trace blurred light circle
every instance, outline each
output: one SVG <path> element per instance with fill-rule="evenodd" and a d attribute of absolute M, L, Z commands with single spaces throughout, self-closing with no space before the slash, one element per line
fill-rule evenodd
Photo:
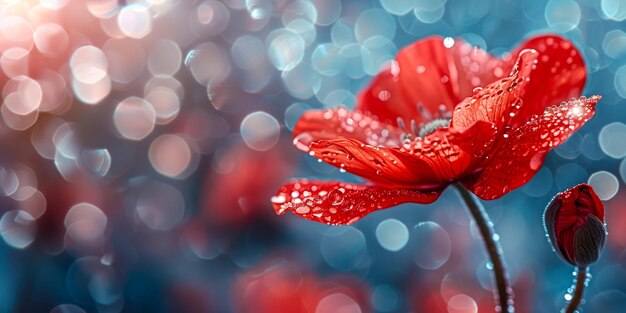
<path fill-rule="evenodd" d="M 39 115 L 39 111 L 35 110 L 25 115 L 21 115 L 14 113 L 8 109 L 9 105 L 6 104 L 14 102 L 17 103 L 20 101 L 19 97 L 17 93 L 12 93 L 4 99 L 4 104 L 0 108 L 0 113 L 5 124 L 10 128 L 14 130 L 21 131 L 25 130 L 29 128 L 35 124 L 37 120 Z M 19 104 L 14 105 L 18 106 Z"/>
<path fill-rule="evenodd" d="M 249 70 L 259 67 L 264 63 L 266 56 L 261 52 L 265 50 L 265 47 L 262 41 L 256 37 L 251 35 L 243 35 L 236 39 L 231 48 L 231 53 L 235 64 L 242 69 Z"/>
<path fill-rule="evenodd" d="M 440 9 L 444 7 L 447 1 L 448 0 L 415 0 L 415 10 L 434 11 Z"/>
<path fill-rule="evenodd" d="M 361 231 L 351 226 L 337 228 L 329 228 L 324 233 L 320 243 L 320 247 L 323 258 L 332 268 L 342 271 L 347 271 L 352 270 L 358 266 L 368 257 L 366 239 Z"/>
<path fill-rule="evenodd" d="M 70 208 L 65 217 L 64 222 L 68 235 L 75 241 L 89 243 L 99 241 L 102 237 L 106 228 L 108 219 L 102 210 L 93 204 L 83 202 L 75 205 Z"/>
<path fill-rule="evenodd" d="M 262 20 L 267 18 L 272 15 L 273 7 L 273 3 L 269 0 L 245 0 L 246 8 L 249 13 L 250 17 L 255 20 Z"/>
<path fill-rule="evenodd" d="M 78 157 L 80 150 L 77 133 L 74 123 L 64 123 L 56 128 L 52 137 L 52 140 L 55 146 L 56 151 L 66 157 L 74 160 Z"/>
<path fill-rule="evenodd" d="M 115 308 L 120 301 L 123 293 L 123 285 L 118 279 L 114 270 L 110 265 L 113 260 L 113 255 L 105 252 L 102 257 L 86 256 L 75 260 L 69 267 L 65 275 L 65 285 L 70 295 L 76 299 L 84 299 L 101 307 L 105 306 L 109 309 Z M 71 312 L 85 312 L 84 311 L 68 311 Z M 59 313 L 66 312 L 61 310 Z"/>
<path fill-rule="evenodd" d="M 560 32 L 567 32 L 576 28 L 580 22 L 581 14 L 580 7 L 575 1 L 569 0 L 550 0 L 545 7 L 545 18 L 549 26 Z"/>
<path fill-rule="evenodd" d="M 144 72 L 146 61 L 146 54 L 143 48 L 136 40 L 127 38 L 117 39 L 111 38 L 103 45 L 103 50 L 109 61 L 109 65 L 108 72 L 111 79 L 116 82 L 122 84 L 128 84 L 134 81 Z"/>
<path fill-rule="evenodd" d="M 306 47 L 312 44 L 315 40 L 317 33 L 315 26 L 307 20 L 299 18 L 292 21 L 286 25 L 286 28 L 293 31 L 299 35 L 304 41 Z"/>
<path fill-rule="evenodd" d="M 404 15 L 413 10 L 417 1 L 415 0 L 380 0 L 382 7 L 388 12 L 395 15 Z"/>
<path fill-rule="evenodd" d="M 210 84 L 215 85 L 221 83 L 227 78 L 231 71 L 231 64 L 227 53 L 222 48 L 211 42 L 205 42 L 194 47 L 187 55 L 184 63 L 190 70 L 194 78 L 199 84 L 204 85 Z"/>
<path fill-rule="evenodd" d="M 619 171 L 619 172 L 623 182 L 626 183 L 626 158 L 625 158 L 620 162 Z M 1 168 L 0 171 L 0 176 L 2 172 L 1 173 Z M 1 175 L 0 177 L 2 177 Z"/>
<path fill-rule="evenodd" d="M 29 246 L 34 240 L 36 232 L 36 226 L 34 218 L 30 214 L 20 210 L 13 210 L 4 213 L 0 219 L 0 234 L 7 245 L 17 249 L 23 249 Z"/>
<path fill-rule="evenodd" d="M 12 112 L 19 115 L 27 115 L 38 109 L 42 101 L 42 90 L 40 85 L 37 81 L 25 76 L 18 76 L 18 77 L 11 79 L 17 83 L 17 90 L 11 95 L 18 95 L 12 97 L 10 96 L 5 98 L 4 105 Z"/>
<path fill-rule="evenodd" d="M 323 26 L 328 26 L 336 22 L 340 15 L 342 11 L 342 5 L 340 0 L 311 0 L 316 9 L 317 15 L 317 19 L 316 24 Z"/>
<path fill-rule="evenodd" d="M 89 12 L 96 17 L 101 19 L 113 17 L 119 10 L 120 5 L 117 0 L 86 0 L 86 5 Z"/>
<path fill-rule="evenodd" d="M 414 14 L 416 18 L 420 21 L 424 23 L 431 24 L 435 23 L 441 20 L 445 12 L 445 6 L 441 6 L 432 10 L 421 9 L 417 8 L 414 10 Z"/>
<path fill-rule="evenodd" d="M 247 146 L 255 150 L 262 151 L 266 151 L 273 147 L 277 143 L 279 138 L 280 126 L 277 120 L 271 115 L 262 111 L 256 111 L 246 116 L 241 123 L 240 128 L 241 137 L 242 137 Z"/>
<path fill-rule="evenodd" d="M 69 63 L 74 79 L 86 84 L 94 84 L 108 75 L 108 61 L 106 56 L 103 51 L 94 46 L 88 45 L 86 46 L 82 46 L 74 50 Z"/>
<path fill-rule="evenodd" d="M 606 55 L 614 59 L 619 59 L 622 57 L 626 56 L 626 33 L 619 29 L 607 31 L 602 41 L 602 49 Z"/>
<path fill-rule="evenodd" d="M 357 79 L 361 78 L 366 74 L 364 61 L 368 60 L 369 56 L 367 54 L 370 52 L 365 49 L 358 43 L 351 43 L 343 46 L 340 50 L 340 56 L 345 59 L 346 65 L 344 71 L 345 75 L 353 79 Z"/>
<path fill-rule="evenodd" d="M 79 80 L 75 79 L 72 80 L 72 89 L 77 99 L 86 104 L 94 105 L 100 103 L 103 99 L 107 97 L 111 91 L 112 86 L 110 77 L 106 75 L 99 80 L 93 83 L 85 83 Z"/>
<path fill-rule="evenodd" d="M 180 100 L 176 92 L 166 87 L 156 87 L 151 89 L 149 93 L 144 98 L 151 104 L 155 111 L 156 119 L 156 124 L 167 124 L 172 121 L 178 116 L 180 109 Z"/>
<path fill-rule="evenodd" d="M 362 12 L 357 19 L 354 28 L 355 37 L 360 43 L 373 36 L 381 36 L 392 40 L 395 36 L 396 28 L 396 22 L 393 16 L 381 9 L 374 8 Z"/>
<path fill-rule="evenodd" d="M 315 313 L 361 313 L 362 311 L 358 303 L 352 298 L 342 293 L 334 293 L 324 297 L 324 298 L 319 301 L 315 310 Z"/>
<path fill-rule="evenodd" d="M 23 48 L 16 47 L 12 47 L 2 52 L 0 56 L 0 65 L 4 73 L 9 77 L 15 77 L 21 75 L 27 75 L 29 71 L 29 51 Z"/>
<path fill-rule="evenodd" d="M 394 59 L 397 49 L 394 43 L 386 37 L 378 36 L 374 36 L 365 40 L 362 47 L 369 52 L 363 55 L 363 63 L 365 67 L 365 72 L 369 75 L 373 76 L 377 74 Z"/>
<path fill-rule="evenodd" d="M 626 125 L 622 123 L 618 122 L 614 122 L 604 126 L 601 130 L 599 134 L 599 140 L 598 140 L 600 147 L 604 153 L 610 157 L 617 159 L 620 159 L 626 156 L 626 145 L 624 144 L 624 140 L 626 137 Z"/>
<path fill-rule="evenodd" d="M 177 73 L 182 63 L 182 54 L 179 45 L 171 40 L 163 39 L 156 42 L 149 55 L 147 63 L 148 69 L 152 75 L 167 75 L 171 76 Z"/>
<path fill-rule="evenodd" d="M 223 33 L 230 21 L 230 11 L 224 4 L 219 1 L 211 0 L 203 1 L 196 7 L 194 17 L 190 19 L 191 28 L 196 34 L 204 36 L 212 36 Z"/>
<path fill-rule="evenodd" d="M 261 66 L 247 71 L 239 83 L 239 87 L 244 91 L 251 94 L 256 94 L 263 93 L 263 89 L 270 86 L 269 84 L 274 78 L 272 71 L 273 70 L 269 62 L 263 62 Z M 211 96 L 212 104 L 219 110 L 229 103 L 224 96 L 220 96 L 219 94 L 208 90 L 212 86 L 208 86 L 207 91 Z"/>
<path fill-rule="evenodd" d="M 139 217 L 144 224 L 153 230 L 164 231 L 170 230 L 180 223 L 184 215 L 185 209 L 185 202 L 183 197 L 178 189 L 168 184 L 157 182 L 146 185 L 137 201 L 136 210 Z"/>
<path fill-rule="evenodd" d="M 278 70 L 283 71 L 289 70 L 293 68 L 303 60 L 305 49 L 305 42 L 298 34 L 291 30 L 287 29 L 278 29 L 269 34 L 266 40 L 268 56 L 271 62 Z"/>
<path fill-rule="evenodd" d="M 150 145 L 148 153 L 150 163 L 156 171 L 165 176 L 176 178 L 183 174 L 189 166 L 191 162 L 192 154 L 191 150 L 187 141 L 178 135 L 170 134 L 165 134 L 156 138 Z"/>
<path fill-rule="evenodd" d="M 293 21 L 298 19 L 302 19 L 311 23 L 316 23 L 317 19 L 317 10 L 314 4 L 308 1 L 296 0 L 291 2 L 287 5 L 283 11 L 282 18 L 282 22 L 285 27 Z"/>
<path fill-rule="evenodd" d="M 615 74 L 614 81 L 614 85 L 615 89 L 620 97 L 626 99 L 626 65 L 624 65 L 619 68 Z"/>
<path fill-rule="evenodd" d="M 588 177 L 587 171 L 582 167 L 575 163 L 568 163 L 558 167 L 554 175 L 554 180 L 557 190 L 563 190 L 568 189 L 576 185 L 581 182 L 585 181 Z"/>
<path fill-rule="evenodd" d="M 33 219 L 37 219 L 41 217 L 46 211 L 47 205 L 47 200 L 42 192 L 30 186 L 20 187 L 20 190 L 27 190 L 25 193 L 28 195 L 23 199 L 19 201 L 19 205 L 21 210 L 29 214 Z"/>
<path fill-rule="evenodd" d="M 4 15 L 11 11 L 3 11 L 3 16 L 0 20 L 0 47 L 4 47 L 6 45 L 17 48 L 22 48 L 28 51 L 31 50 L 33 42 L 33 30 L 31 24 L 25 19 L 17 15 Z"/>
<path fill-rule="evenodd" d="M 50 312 L 51 313 L 87 313 L 81 308 L 73 304 L 62 304 L 53 308 Z"/>
<path fill-rule="evenodd" d="M 582 141 L 583 137 L 577 133 L 573 133 L 565 142 L 554 149 L 554 150 L 560 157 L 571 160 L 577 158 L 581 153 L 581 149 L 580 145 Z"/>
<path fill-rule="evenodd" d="M 452 247 L 451 241 L 448 232 L 438 224 L 432 221 L 424 221 L 426 222 L 421 222 L 414 227 L 411 234 L 412 242 L 416 243 L 417 247 L 412 247 L 412 251 L 414 251 L 414 260 L 420 268 L 428 270 L 435 270 L 439 268 L 447 262 L 450 256 Z"/>
<path fill-rule="evenodd" d="M 324 43 L 326 44 L 321 44 L 316 47 L 311 56 L 311 63 L 314 69 L 319 73 L 326 76 L 333 76 L 338 74 L 342 71 L 345 66 L 345 59 L 340 56 L 340 49 L 332 43 Z"/>
<path fill-rule="evenodd" d="M 478 313 L 478 308 L 477 303 L 470 297 L 464 294 L 458 294 L 451 297 L 448 301 L 448 313 Z"/>
<path fill-rule="evenodd" d="M 155 90 L 157 90 L 163 87 L 174 91 L 177 95 L 180 102 L 184 98 L 185 92 L 184 94 L 184 89 L 182 85 L 178 80 L 173 77 L 169 76 L 160 75 L 151 78 L 144 86 L 144 94 L 148 95 Z"/>
<path fill-rule="evenodd" d="M 146 100 L 136 97 L 129 97 L 118 103 L 113 115 L 113 119 L 116 129 L 124 138 L 132 140 L 141 140 L 150 134 L 154 129 L 156 118 L 156 114 L 152 106 Z"/>
<path fill-rule="evenodd" d="M 331 34 L 330 34 L 332 42 L 338 47 L 342 47 L 345 45 L 355 42 L 355 37 L 353 29 L 354 25 L 354 20 L 344 17 L 333 24 L 331 30 Z"/>
<path fill-rule="evenodd" d="M 603 14 L 610 19 L 618 21 L 622 21 L 626 19 L 626 3 L 621 0 L 601 0 L 601 9 Z"/>
<path fill-rule="evenodd" d="M 590 133 L 584 135 L 581 143 L 580 144 L 581 153 L 582 153 L 584 157 L 590 160 L 599 160 L 604 159 L 605 155 L 600 148 L 597 139 L 597 135 Z"/>
<path fill-rule="evenodd" d="M 152 28 L 152 16 L 148 9 L 142 5 L 138 4 L 131 4 L 123 7 L 117 17 L 119 28 L 126 36 L 137 39 L 143 38 L 151 32 Z"/>
<path fill-rule="evenodd" d="M 69 42 L 69 36 L 62 26 L 54 23 L 47 23 L 38 26 L 33 35 L 34 43 L 38 50 L 43 54 L 50 57 L 54 57 L 59 55 L 67 49 Z"/>
<path fill-rule="evenodd" d="M 69 104 L 69 101 L 66 101 L 68 97 L 68 88 L 65 79 L 59 73 L 48 70 L 43 70 L 38 77 L 38 82 L 43 92 L 41 93 L 45 95 L 42 99 L 39 111 L 44 112 L 51 112 L 60 113 L 63 109 L 63 104 Z"/>
<path fill-rule="evenodd" d="M 103 177 L 107 174 L 111 166 L 111 156 L 108 149 L 90 149 L 82 152 L 81 154 L 80 167 L 85 171 L 91 174 L 96 176 Z"/>
<path fill-rule="evenodd" d="M 347 90 L 343 89 L 337 89 L 327 94 L 321 102 L 327 107 L 335 107 L 341 105 L 343 105 L 349 108 L 354 108 L 356 104 L 356 97 L 352 93 Z"/>
<path fill-rule="evenodd" d="M 2 67 L 2 71 L 9 77 L 13 77 L 21 75 L 28 75 L 28 61 L 29 51 L 23 48 L 13 47 L 8 49 L 1 53 L 0 58 L 0 66 Z"/>
<path fill-rule="evenodd" d="M 305 62 L 302 62 L 290 70 L 283 72 L 281 76 L 284 85 L 288 93 L 293 96 L 300 99 L 307 99 L 313 97 L 316 90 L 320 87 L 321 81 L 320 77 L 310 64 Z"/>
<path fill-rule="evenodd" d="M 6 167 L 0 166 L 0 195 L 5 196 L 10 196 L 16 192 L 19 187 L 19 179 L 17 175 L 13 169 Z"/>
<path fill-rule="evenodd" d="M 284 118 L 284 122 L 286 126 L 289 130 L 293 130 L 293 128 L 297 122 L 304 112 L 310 110 L 310 106 L 304 103 L 297 102 L 290 105 L 285 111 Z"/>
<path fill-rule="evenodd" d="M 407 243 L 409 239 L 409 233 L 408 229 L 405 224 L 400 221 L 396 219 L 388 219 L 381 222 L 377 227 L 375 232 L 377 240 L 383 248 L 389 251 L 395 252 L 401 250 Z"/>
<path fill-rule="evenodd" d="M 606 201 L 612 199 L 617 193 L 619 189 L 619 182 L 616 176 L 609 172 L 605 171 L 599 171 L 594 173 L 590 176 L 588 180 L 588 184 L 592 186 L 596 192 L 600 200 Z"/>
<path fill-rule="evenodd" d="M 69 1 L 70 0 L 40 0 L 39 2 L 45 7 L 50 9 L 57 10 L 58 10 L 64 7 Z"/>
<path fill-rule="evenodd" d="M 375 287 L 371 295 L 371 300 L 373 308 L 377 311 L 388 312 L 392 312 L 396 310 L 400 302 L 400 296 L 397 290 L 391 286 L 384 284 L 382 284 Z"/>

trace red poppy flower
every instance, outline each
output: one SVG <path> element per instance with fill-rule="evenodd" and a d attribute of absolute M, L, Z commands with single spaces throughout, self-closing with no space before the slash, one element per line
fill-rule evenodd
<path fill-rule="evenodd" d="M 353 222 L 373 211 L 407 202 L 428 203 L 435 201 L 446 186 L 457 181 L 482 199 L 496 199 L 527 182 L 541 166 L 548 151 L 560 144 L 592 117 L 599 96 L 577 99 L 585 82 L 586 72 L 582 56 L 568 40 L 550 35 L 533 38 L 525 42 L 510 55 L 500 59 L 466 43 L 450 38 L 430 37 L 402 49 L 389 69 L 382 71 L 360 95 L 356 110 L 350 111 L 344 108 L 306 112 L 294 127 L 293 134 L 296 147 L 328 163 L 369 180 L 371 184 L 364 185 L 302 180 L 292 182 L 282 187 L 272 201 L 278 214 L 289 210 L 305 218 L 329 224 L 344 224 Z"/>
<path fill-rule="evenodd" d="M 581 184 L 556 195 L 546 209 L 544 216 L 545 220 L 545 226 L 549 239 L 555 250 L 566 262 L 576 266 L 586 267 L 598 259 L 606 241 L 606 229 L 604 223 L 604 206 L 591 186 L 587 184 Z"/>

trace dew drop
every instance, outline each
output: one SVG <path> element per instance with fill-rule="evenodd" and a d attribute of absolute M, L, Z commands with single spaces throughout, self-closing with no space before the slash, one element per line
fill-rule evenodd
<path fill-rule="evenodd" d="M 271 198 L 271 202 L 274 204 L 282 204 L 286 202 L 286 197 L 283 195 L 277 195 L 279 196 L 274 196 Z"/>
<path fill-rule="evenodd" d="M 344 197 L 343 192 L 339 190 L 335 189 L 335 190 L 330 191 L 328 195 L 328 198 L 333 206 L 336 206 L 341 204 L 342 202 L 343 204 Z"/>
<path fill-rule="evenodd" d="M 311 211 L 310 207 L 306 206 L 301 206 L 295 209 L 296 213 L 301 214 L 307 214 Z"/>

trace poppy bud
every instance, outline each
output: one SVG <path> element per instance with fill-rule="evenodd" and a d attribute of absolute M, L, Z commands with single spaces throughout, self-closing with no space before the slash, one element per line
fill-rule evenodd
<path fill-rule="evenodd" d="M 544 225 L 550 241 L 556 251 L 566 262 L 579 267 L 585 267 L 597 260 L 603 248 L 607 236 L 604 220 L 604 210 L 603 205 L 591 186 L 587 184 L 580 184 L 572 188 L 557 194 L 546 208 L 544 215 Z"/>

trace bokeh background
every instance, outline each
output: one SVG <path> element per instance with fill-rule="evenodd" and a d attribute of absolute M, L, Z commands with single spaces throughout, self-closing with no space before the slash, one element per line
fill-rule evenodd
<path fill-rule="evenodd" d="M 498 231 L 515 288 L 518 312 L 556 312 L 563 304 L 573 271 L 556 257 L 544 236 L 542 210 L 554 194 L 583 181 L 593 184 L 606 205 L 609 240 L 602 259 L 590 269 L 593 276 L 585 299 L 584 312 L 624 312 L 626 308 L 626 149 L 626 2 L 619 0 L 561 0 L 539 1 L 487 0 L 223 0 L 85 0 L 5 0 L 0 2 L 0 81 L 3 101 L 0 114 L 0 312 L 294 312 L 298 313 L 435 312 L 468 313 L 493 311 L 490 271 L 478 234 L 454 191 L 449 189 L 436 203 L 426 206 L 409 204 L 370 215 L 352 226 L 332 227 L 274 213 L 268 199 L 288 177 L 339 178 L 349 182 L 359 180 L 291 148 L 290 129 L 304 110 L 342 105 L 352 108 L 359 90 L 406 44 L 432 34 L 459 38 L 499 56 L 533 34 L 554 32 L 571 39 L 584 55 L 589 75 L 584 95 L 602 94 L 596 117 L 548 157 L 543 168 L 530 183 L 499 200 L 486 203 Z"/>

